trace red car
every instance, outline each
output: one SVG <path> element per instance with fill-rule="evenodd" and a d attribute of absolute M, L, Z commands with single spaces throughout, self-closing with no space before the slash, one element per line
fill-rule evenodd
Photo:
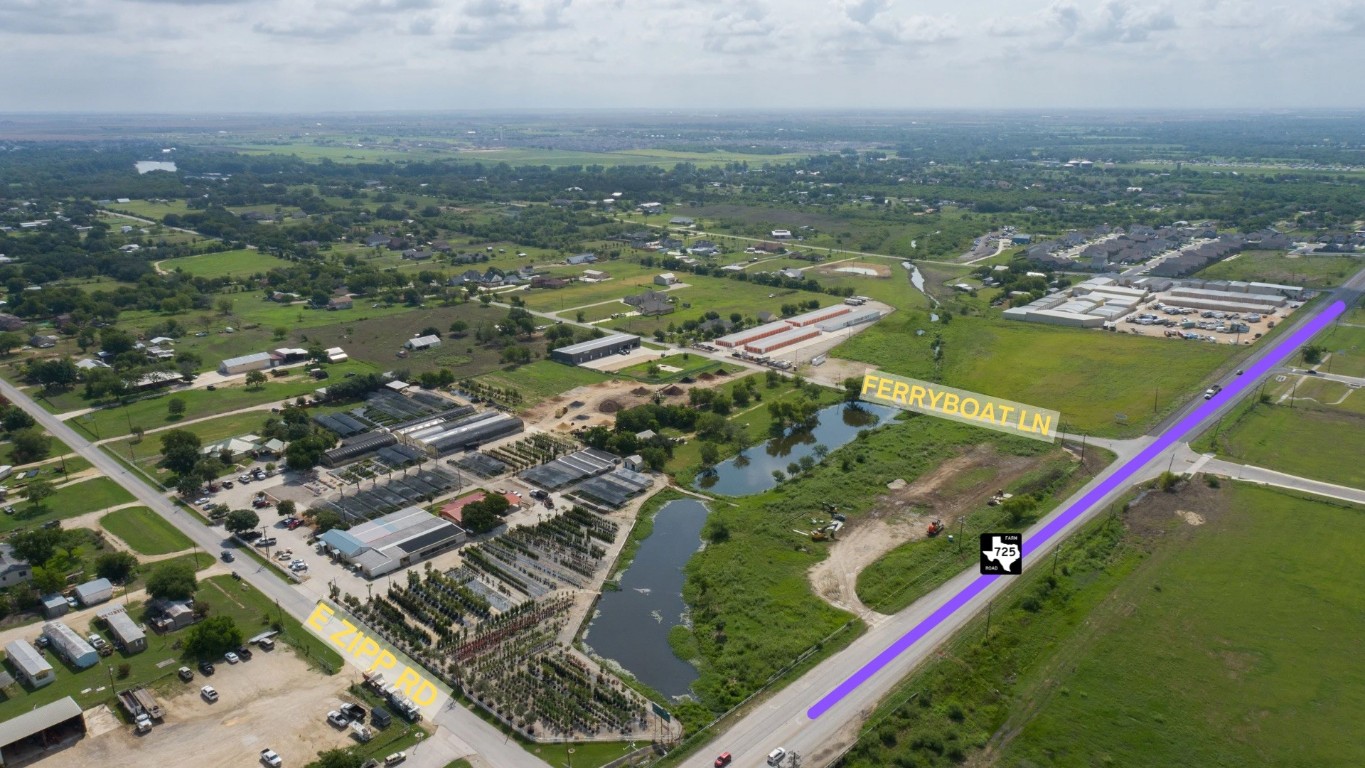
<path fill-rule="evenodd" d="M 714 763 L 715 768 L 723 768 L 732 762 L 732 757 L 730 753 L 726 752 L 717 757 Z"/>

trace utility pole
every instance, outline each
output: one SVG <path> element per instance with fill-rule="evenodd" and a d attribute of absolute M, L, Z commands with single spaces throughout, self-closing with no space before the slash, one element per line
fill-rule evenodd
<path fill-rule="evenodd" d="M 1154 408 L 1153 406 L 1154 413 L 1158 411 L 1159 393 L 1159 386 L 1154 388 Z"/>

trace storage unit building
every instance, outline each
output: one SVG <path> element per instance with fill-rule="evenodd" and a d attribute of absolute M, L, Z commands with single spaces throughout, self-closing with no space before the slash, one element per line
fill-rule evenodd
<path fill-rule="evenodd" d="M 60 622 L 53 622 L 43 625 L 43 634 L 48 640 L 51 647 L 69 663 L 78 668 L 83 669 L 92 666 L 98 662 L 98 655 L 95 649 L 83 638 L 68 626 Z"/>
<path fill-rule="evenodd" d="M 109 601 L 113 596 L 113 585 L 107 578 L 99 578 L 79 585 L 74 589 L 75 597 L 84 607 L 88 607 Z"/>
<path fill-rule="evenodd" d="M 818 328 L 812 327 L 804 328 L 791 328 L 788 332 L 764 338 L 745 345 L 745 350 L 751 353 L 762 355 L 818 336 L 822 333 Z"/>
<path fill-rule="evenodd" d="M 716 345 L 727 348 L 740 348 L 749 343 L 771 336 L 790 331 L 791 327 L 788 323 L 779 320 L 749 329 L 736 332 L 720 337 L 715 340 Z"/>
<path fill-rule="evenodd" d="M 817 324 L 817 328 L 824 332 L 833 332 L 863 324 L 875 322 L 883 315 L 880 309 L 869 308 L 848 313 Z"/>
<path fill-rule="evenodd" d="M 53 668 L 33 646 L 23 639 L 16 639 L 5 646 L 6 655 L 20 680 L 35 690 L 51 683 L 56 679 Z"/>
<path fill-rule="evenodd" d="M 843 304 L 833 306 L 804 313 L 786 319 L 787 323 L 794 327 L 805 327 L 814 325 L 851 312 L 851 307 Z"/>
<path fill-rule="evenodd" d="M 641 340 L 639 336 L 618 333 L 553 350 L 550 355 L 552 359 L 572 365 L 576 365 L 639 348 Z"/>

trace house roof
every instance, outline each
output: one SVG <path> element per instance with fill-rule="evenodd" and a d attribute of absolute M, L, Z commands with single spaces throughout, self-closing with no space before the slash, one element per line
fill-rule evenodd
<path fill-rule="evenodd" d="M 347 531 L 336 529 L 331 529 L 320 535 L 319 539 L 345 557 L 349 558 L 353 557 L 365 549 L 366 545 Z"/>
<path fill-rule="evenodd" d="M 26 640 L 20 638 L 12 641 L 4 647 L 9 661 L 30 677 L 35 677 L 45 672 L 50 672 L 54 669 L 41 654 Z"/>
<path fill-rule="evenodd" d="M 228 368 L 236 365 L 267 361 L 271 359 L 271 353 L 261 352 L 225 359 L 221 363 Z"/>
<path fill-rule="evenodd" d="M 106 592 L 112 593 L 113 587 L 112 583 L 106 578 L 98 578 L 76 586 L 74 590 L 78 598 L 83 602 L 87 596 L 93 597 L 100 594 Z"/>

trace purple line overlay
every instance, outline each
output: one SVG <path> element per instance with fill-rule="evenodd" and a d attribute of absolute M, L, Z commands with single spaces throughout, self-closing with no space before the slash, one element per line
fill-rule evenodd
<path fill-rule="evenodd" d="M 1040 547 L 1136 474 L 1154 459 L 1181 439 L 1230 400 L 1240 394 L 1346 311 L 1345 303 L 1337 301 L 1327 307 L 1300 328 L 1279 341 L 1241 376 L 1233 377 L 1225 389 L 1184 417 L 1133 458 L 1023 543 L 1023 554 Z M 968 603 L 999 576 L 983 575 L 973 581 L 913 628 L 813 705 L 806 713 L 811 720 L 817 719 Z"/>

